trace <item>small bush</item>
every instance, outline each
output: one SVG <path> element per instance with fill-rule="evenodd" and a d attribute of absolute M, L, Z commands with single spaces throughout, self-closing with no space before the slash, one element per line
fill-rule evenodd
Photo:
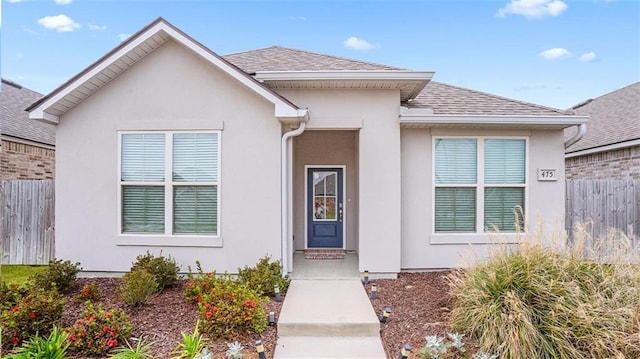
<path fill-rule="evenodd" d="M 64 310 L 64 300 L 62 296 L 57 293 L 55 289 L 49 290 L 45 290 L 41 288 L 37 288 L 30 283 L 25 286 L 12 285 L 10 286 L 3 286 L 1 296 L 0 308 L 1 312 L 0 317 L 0 326 L 2 329 L 2 345 L 6 348 L 11 348 L 20 344 L 26 339 L 39 333 L 41 335 L 47 335 L 51 329 L 53 325 L 59 321 Z"/>
<path fill-rule="evenodd" d="M 617 357 L 640 358 L 640 330 L 638 326 L 640 307 L 640 267 L 631 263 L 639 258 L 637 252 L 624 251 L 617 255 L 608 255 L 605 262 L 594 260 L 600 256 L 595 254 L 584 256 L 588 251 L 580 244 L 571 249 L 555 249 L 541 244 L 539 239 L 533 238 L 514 249 L 505 249 L 492 255 L 486 262 L 456 273 L 451 278 L 454 305 L 449 319 L 453 329 L 465 331 L 477 339 L 482 350 L 496 354 L 500 358 L 610 358 Z M 625 240 L 621 236 L 611 240 L 606 247 L 609 254 Z"/>
<path fill-rule="evenodd" d="M 90 300 L 91 301 L 96 301 L 100 300 L 101 296 L 102 296 L 96 284 L 95 283 L 91 283 L 89 284 L 85 284 L 80 291 L 80 292 L 77 297 L 79 300 L 84 301 Z"/>
<path fill-rule="evenodd" d="M 229 275 L 218 276 L 211 272 L 203 273 L 199 263 L 197 261 L 198 274 L 194 275 L 189 270 L 188 279 L 185 291 L 185 297 L 189 302 L 197 303 L 199 320 L 203 331 L 213 337 L 229 338 L 247 332 L 262 333 L 267 325 L 267 319 L 265 305 L 267 298 L 260 295 L 260 293 L 250 288 L 244 283 L 233 280 Z"/>
<path fill-rule="evenodd" d="M 36 274 L 32 278 L 36 286 L 49 290 L 54 287 L 61 293 L 66 294 L 72 292 L 75 288 L 75 284 L 77 275 L 82 268 L 80 267 L 80 263 L 73 264 L 68 260 L 63 262 L 61 259 L 51 260 L 46 270 Z"/>
<path fill-rule="evenodd" d="M 136 260 L 133 264 L 130 270 L 132 272 L 143 269 L 154 276 L 154 278 L 158 285 L 158 291 L 161 291 L 168 287 L 172 286 L 177 281 L 178 277 L 179 267 L 171 256 L 167 257 L 162 256 L 162 253 L 156 257 L 148 251 L 146 254 L 137 256 Z"/>
<path fill-rule="evenodd" d="M 67 328 L 68 338 L 71 344 L 70 349 L 80 354 L 100 356 L 104 356 L 108 352 L 122 343 L 128 338 L 132 328 L 132 324 L 125 312 L 119 309 L 112 309 L 106 312 L 100 304 L 97 311 L 91 301 L 85 302 L 85 309 L 81 318 L 77 319 L 72 327 Z"/>
<path fill-rule="evenodd" d="M 67 340 L 67 335 L 63 330 L 56 326 L 54 326 L 48 338 L 41 337 L 37 334 L 26 342 L 12 354 L 6 357 L 9 359 L 29 359 L 33 358 L 54 359 L 63 359 L 67 358 L 66 352 L 69 346 L 69 342 Z"/>
<path fill-rule="evenodd" d="M 272 297 L 275 295 L 273 286 L 278 285 L 281 293 L 285 294 L 288 288 L 290 280 L 287 278 L 282 277 L 282 267 L 279 261 L 271 261 L 271 257 L 265 256 L 259 260 L 257 264 L 253 267 L 246 266 L 242 269 L 238 269 L 239 273 L 238 276 L 240 281 L 244 283 L 250 288 L 254 288 L 264 295 Z"/>
<path fill-rule="evenodd" d="M 139 269 L 125 274 L 122 279 L 121 285 L 116 292 L 118 296 L 126 305 L 134 307 L 144 305 L 157 290 L 158 289 L 158 285 L 152 274 L 143 269 Z"/>

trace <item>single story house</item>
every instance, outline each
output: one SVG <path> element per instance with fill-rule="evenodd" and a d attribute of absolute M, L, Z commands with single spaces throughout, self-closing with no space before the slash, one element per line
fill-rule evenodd
<path fill-rule="evenodd" d="M 581 141 L 567 147 L 565 156 L 567 179 L 640 179 L 640 81 L 595 98 L 587 100 L 570 108 L 578 115 L 589 116 L 590 120 L 587 131 Z M 566 129 L 567 138 L 575 135 L 576 129 Z"/>
<path fill-rule="evenodd" d="M 57 124 L 56 257 L 80 261 L 88 271 L 127 271 L 136 255 L 149 250 L 172 255 L 184 268 L 199 259 L 205 269 L 235 272 L 239 266 L 251 265 L 267 253 L 282 261 L 284 273 L 295 272 L 293 252 L 323 250 L 357 252 L 360 270 L 391 278 L 403 270 L 448 268 L 462 265 L 460 254 L 485 250 L 491 242 L 490 231 L 497 227 L 503 240 L 515 240 L 517 223 L 513 209 L 521 208 L 526 222 L 544 221 L 547 231 L 564 228 L 564 128 L 584 125 L 588 118 L 549 108 L 431 81 L 434 72 L 410 70 L 275 46 L 221 57 L 160 17 L 65 83 L 28 108 L 31 118 Z"/>
<path fill-rule="evenodd" d="M 29 120 L 28 113 L 24 110 L 32 103 L 40 99 L 44 95 L 2 78 L 0 90 L 0 179 L 10 180 L 15 179 L 28 179 L 32 180 L 53 179 L 55 171 L 55 126 L 51 124 Z"/>

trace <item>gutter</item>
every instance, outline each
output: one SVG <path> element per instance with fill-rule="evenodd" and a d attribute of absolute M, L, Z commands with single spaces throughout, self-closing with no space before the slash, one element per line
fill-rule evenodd
<path fill-rule="evenodd" d="M 564 142 L 564 148 L 566 149 L 582 139 L 584 135 L 586 132 L 586 124 L 583 123 L 578 125 L 578 130 L 576 134 L 572 137 L 568 139 Z"/>
<path fill-rule="evenodd" d="M 299 127 L 283 134 L 281 142 L 281 247 L 282 269 L 282 276 L 287 277 L 289 270 L 288 239 L 289 235 L 288 231 L 289 225 L 289 221 L 288 204 L 289 200 L 288 195 L 288 170 L 289 166 L 288 159 L 288 140 L 293 137 L 301 135 L 304 131 L 306 127 L 306 121 L 301 121 Z"/>

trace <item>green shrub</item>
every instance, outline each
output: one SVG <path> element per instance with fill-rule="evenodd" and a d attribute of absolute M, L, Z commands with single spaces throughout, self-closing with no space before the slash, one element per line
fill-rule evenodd
<path fill-rule="evenodd" d="M 178 277 L 179 267 L 171 256 L 167 257 L 162 256 L 162 253 L 156 257 L 148 251 L 146 254 L 137 256 L 136 260 L 129 271 L 133 272 L 143 268 L 145 270 L 154 276 L 155 280 L 158 284 L 158 291 L 161 291 L 168 287 L 172 286 L 177 281 Z"/>
<path fill-rule="evenodd" d="M 124 311 L 119 309 L 112 309 L 106 312 L 100 304 L 97 311 L 91 301 L 85 302 L 85 309 L 81 318 L 77 319 L 73 326 L 66 329 L 70 343 L 70 349 L 77 353 L 88 355 L 103 356 L 109 351 L 122 343 L 128 338 L 133 325 Z"/>
<path fill-rule="evenodd" d="M 581 358 L 640 357 L 640 330 L 638 326 L 640 306 L 640 267 L 627 262 L 635 254 L 628 252 L 606 257 L 606 262 L 597 261 L 598 254 L 584 256 L 588 251 L 579 244 L 571 250 L 549 248 L 533 238 L 514 249 L 505 249 L 494 254 L 485 262 L 463 271 L 459 271 L 450 276 L 454 302 L 449 321 L 454 330 L 465 331 L 477 339 L 482 350 L 493 353 L 502 358 Z M 608 253 L 625 238 L 609 241 Z"/>
<path fill-rule="evenodd" d="M 266 299 L 257 292 L 249 288 L 245 284 L 234 281 L 230 278 L 225 279 L 215 282 L 214 286 L 202 295 L 202 299 L 198 303 L 198 315 L 202 325 L 203 331 L 214 337 L 230 338 L 247 332 L 262 333 L 267 327 L 267 318 L 265 306 Z"/>
<path fill-rule="evenodd" d="M 258 292 L 250 288 L 244 283 L 235 280 L 229 275 L 218 276 L 213 272 L 203 273 L 200 263 L 197 262 L 198 275 L 194 275 L 189 268 L 188 280 L 185 291 L 185 298 L 192 303 L 197 303 L 198 309 L 198 317 L 203 331 L 213 337 L 229 338 L 247 332 L 262 333 L 267 325 L 267 318 L 265 306 L 267 299 Z"/>
<path fill-rule="evenodd" d="M 37 334 L 24 343 L 24 344 L 13 353 L 6 357 L 9 359 L 41 359 L 63 359 L 67 358 L 66 352 L 69 346 L 69 342 L 67 340 L 67 335 L 63 330 L 56 326 L 54 326 L 48 338 L 41 337 Z"/>
<path fill-rule="evenodd" d="M 80 291 L 80 292 L 77 297 L 80 300 L 84 301 L 88 300 L 93 301 L 99 301 L 102 296 L 96 284 L 95 283 L 91 283 L 89 284 L 85 284 Z"/>
<path fill-rule="evenodd" d="M 61 293 L 66 294 L 72 292 L 75 288 L 75 284 L 77 275 L 81 270 L 80 263 L 73 264 L 68 260 L 63 262 L 60 258 L 55 260 L 51 260 L 46 270 L 33 275 L 32 279 L 33 279 L 36 286 L 46 289 L 50 289 L 54 287 Z"/>
<path fill-rule="evenodd" d="M 220 282 L 225 280 L 224 278 L 217 276 L 215 272 L 209 272 L 205 273 L 202 269 L 200 262 L 196 261 L 197 274 L 192 273 L 191 267 L 188 268 L 187 281 L 184 293 L 185 299 L 189 302 L 194 304 L 202 300 L 202 295 Z"/>
<path fill-rule="evenodd" d="M 11 348 L 20 344 L 28 338 L 36 334 L 45 335 L 49 333 L 55 323 L 59 321 L 64 310 L 64 299 L 55 289 L 47 290 L 33 286 L 31 283 L 24 286 L 13 285 L 2 287 L 0 295 L 1 298 L 0 305 L 1 312 L 0 317 L 0 326 L 2 329 L 2 345 L 6 348 Z"/>
<path fill-rule="evenodd" d="M 287 278 L 282 277 L 282 267 L 279 261 L 271 261 L 271 257 L 265 256 L 259 260 L 257 264 L 253 267 L 246 266 L 242 269 L 238 269 L 239 273 L 238 276 L 240 281 L 244 283 L 250 288 L 254 288 L 264 295 L 272 297 L 275 295 L 273 286 L 278 285 L 281 293 L 285 294 L 288 288 L 290 280 Z"/>
<path fill-rule="evenodd" d="M 146 304 L 152 295 L 157 292 L 158 286 L 153 275 L 143 269 L 139 269 L 125 274 L 122 279 L 121 286 L 118 288 L 117 293 L 119 299 L 123 301 L 126 305 L 134 307 Z"/>

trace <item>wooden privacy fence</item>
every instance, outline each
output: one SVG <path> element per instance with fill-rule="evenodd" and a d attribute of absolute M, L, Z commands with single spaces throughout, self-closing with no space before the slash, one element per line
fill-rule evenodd
<path fill-rule="evenodd" d="M 630 238 L 637 238 L 640 233 L 640 180 L 631 180 L 568 180 L 566 184 L 566 228 L 571 240 L 573 232 L 572 228 L 579 223 L 586 223 L 586 230 L 594 238 L 606 235 L 611 228 L 620 230 Z"/>
<path fill-rule="evenodd" d="M 2 208 L 2 219 L 1 236 L 2 244 L 1 253 L 2 264 L 47 264 L 49 260 L 54 258 L 54 203 L 54 180 L 2 180 L 0 187 L 0 196 Z"/>

